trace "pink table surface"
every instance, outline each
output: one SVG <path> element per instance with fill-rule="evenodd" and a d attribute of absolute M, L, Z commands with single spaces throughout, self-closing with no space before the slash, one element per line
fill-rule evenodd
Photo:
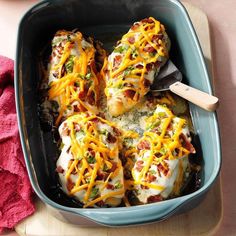
<path fill-rule="evenodd" d="M 218 115 L 221 134 L 223 161 L 221 173 L 222 178 L 223 196 L 223 207 L 224 211 L 223 215 L 223 219 L 219 229 L 215 235 L 219 236 L 223 235 L 230 236 L 236 235 L 236 203 L 235 205 L 236 191 L 235 183 L 236 175 L 236 147 L 236 108 L 235 104 L 236 100 L 236 66 L 232 66 L 236 59 L 236 1 L 234 0 L 184 0 L 202 9 L 207 15 L 210 23 L 212 46 L 212 54 L 215 78 L 215 91 L 220 100 L 220 106 L 218 110 Z M 16 42 L 17 28 L 19 20 L 25 11 L 37 1 L 35 0 L 0 0 L 0 54 L 14 59 Z M 16 236 L 16 232 L 8 232 L 7 236 Z"/>

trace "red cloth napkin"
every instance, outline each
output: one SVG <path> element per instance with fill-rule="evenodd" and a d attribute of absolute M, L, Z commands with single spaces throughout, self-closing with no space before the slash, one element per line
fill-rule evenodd
<path fill-rule="evenodd" d="M 0 233 L 6 228 L 13 228 L 18 222 L 34 212 L 35 208 L 32 202 L 32 190 L 26 170 L 25 164 L 21 147 L 18 130 L 16 112 L 14 90 L 13 86 L 14 84 L 14 64 L 12 60 L 5 57 L 0 56 Z"/>

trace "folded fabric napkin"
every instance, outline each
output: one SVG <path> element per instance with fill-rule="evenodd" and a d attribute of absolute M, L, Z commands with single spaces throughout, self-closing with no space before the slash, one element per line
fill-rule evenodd
<path fill-rule="evenodd" d="M 14 64 L 12 60 L 5 57 L 0 56 L 0 155 L 0 227 L 0 233 L 6 228 L 12 228 L 21 220 L 34 212 L 35 209 L 32 200 L 32 196 L 33 192 L 30 184 L 25 165 L 19 137 L 16 114 L 14 90 Z"/>

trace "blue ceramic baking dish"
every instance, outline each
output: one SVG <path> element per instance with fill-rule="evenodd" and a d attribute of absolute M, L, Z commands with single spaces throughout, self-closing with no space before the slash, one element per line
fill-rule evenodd
<path fill-rule="evenodd" d="M 77 28 L 85 34 L 93 36 L 104 43 L 105 47 L 109 49 L 122 34 L 126 32 L 132 23 L 146 17 L 152 16 L 161 21 L 165 26 L 172 43 L 171 58 L 183 74 L 186 83 L 208 93 L 212 93 L 209 77 L 199 43 L 192 25 L 186 11 L 180 2 L 175 0 L 99 0 L 95 1 L 91 0 L 69 0 L 65 1 L 59 0 L 51 1 L 47 0 L 39 3 L 29 10 L 24 16 L 19 25 L 15 69 L 15 87 L 18 118 L 21 140 L 28 172 L 33 188 L 39 197 L 52 211 L 57 217 L 72 223 L 81 225 L 90 224 L 100 224 L 108 226 L 121 226 L 148 223 L 162 220 L 174 214 L 186 211 L 195 206 L 202 200 L 215 180 L 219 172 L 221 163 L 221 152 L 216 114 L 205 111 L 191 104 L 190 109 L 196 134 L 199 138 L 203 160 L 202 180 L 200 189 L 190 194 L 162 202 L 139 206 L 95 209 L 88 209 L 78 208 L 70 202 L 62 201 L 56 197 L 55 178 L 55 166 L 56 150 L 55 145 L 52 141 L 51 133 L 42 131 L 39 121 L 37 106 L 37 87 L 43 75 L 40 66 L 43 51 L 52 38 L 54 33 L 59 29 L 71 30 Z"/>

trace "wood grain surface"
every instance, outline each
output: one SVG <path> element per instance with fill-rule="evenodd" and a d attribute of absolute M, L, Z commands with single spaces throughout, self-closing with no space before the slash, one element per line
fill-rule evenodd
<path fill-rule="evenodd" d="M 43 203 L 38 199 L 36 203 L 36 213 L 19 224 L 15 228 L 17 233 L 22 236 L 53 236 L 51 235 L 59 236 L 76 235 L 81 236 L 92 235 L 101 236 L 105 235 L 114 236 L 126 235 L 145 236 L 157 235 L 166 236 L 179 236 L 212 235 L 218 228 L 222 219 L 222 195 L 221 191 L 220 176 L 217 180 L 205 198 L 198 207 L 186 213 L 172 217 L 162 222 L 142 226 L 138 226 L 121 228 L 91 227 L 80 227 L 62 222 L 52 216 Z M 210 35 L 208 21 L 206 15 L 199 9 L 189 4 L 184 3 L 198 36 L 209 71 L 213 79 L 212 70 L 212 65 Z"/>

